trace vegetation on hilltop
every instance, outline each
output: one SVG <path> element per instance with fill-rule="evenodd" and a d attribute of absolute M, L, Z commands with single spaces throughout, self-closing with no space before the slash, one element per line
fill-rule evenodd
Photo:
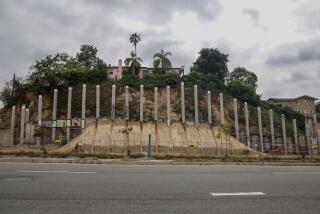
<path fill-rule="evenodd" d="M 243 102 L 247 102 L 253 106 L 261 106 L 265 108 L 272 109 L 277 115 L 275 119 L 282 113 L 286 114 L 288 119 L 296 118 L 299 124 L 303 129 L 304 119 L 303 115 L 297 113 L 289 109 L 282 109 L 261 100 L 260 95 L 256 93 L 258 77 L 254 73 L 243 67 L 238 67 L 230 72 L 227 65 L 229 61 L 227 54 L 221 52 L 215 48 L 205 48 L 200 51 L 198 57 L 191 67 L 191 72 L 181 77 L 177 74 L 171 73 L 156 72 L 157 69 L 167 69 L 171 68 L 171 63 L 168 57 L 172 55 L 171 52 L 167 52 L 162 50 L 154 55 L 155 72 L 151 75 L 146 75 L 140 79 L 137 75 L 137 70 L 141 65 L 142 59 L 137 56 L 137 44 L 142 40 L 139 34 L 132 34 L 129 41 L 134 45 L 134 51 L 131 52 L 131 56 L 125 60 L 125 64 L 131 68 L 130 72 L 126 72 L 123 78 L 119 80 L 111 80 L 107 78 L 107 64 L 97 56 L 98 51 L 97 48 L 91 45 L 82 45 L 79 52 L 74 57 L 70 56 L 66 53 L 57 53 L 36 61 L 30 68 L 30 72 L 26 79 L 16 78 L 7 83 L 0 93 L 0 99 L 3 103 L 5 108 L 9 108 L 19 102 L 26 102 L 27 97 L 26 92 L 36 94 L 48 94 L 55 88 L 62 88 L 83 83 L 92 84 L 107 84 L 128 85 L 133 88 L 138 88 L 142 84 L 145 88 L 162 87 L 169 85 L 173 87 L 179 87 L 182 80 L 187 88 L 196 85 L 202 90 L 209 90 L 213 92 L 222 92 Z M 263 117 L 268 117 L 267 113 L 263 113 Z"/>

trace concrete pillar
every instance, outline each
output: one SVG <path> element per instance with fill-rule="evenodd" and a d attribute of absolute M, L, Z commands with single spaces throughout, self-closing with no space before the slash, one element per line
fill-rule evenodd
<path fill-rule="evenodd" d="M 25 113 L 25 128 L 24 139 L 25 143 L 30 143 L 30 134 L 31 126 L 30 128 L 31 124 L 29 123 L 30 121 L 30 112 L 29 108 L 26 108 Z"/>
<path fill-rule="evenodd" d="M 317 125 L 318 125 L 317 122 L 317 117 L 315 113 L 313 116 L 313 132 L 314 136 L 312 137 L 314 137 L 314 141 L 315 141 L 318 147 L 318 154 L 320 154 L 320 150 L 319 145 L 320 147 L 320 142 L 319 140 L 320 138 Z"/>
<path fill-rule="evenodd" d="M 246 134 L 247 142 L 247 146 L 250 147 L 251 147 L 250 132 L 249 117 L 248 107 L 247 102 L 244 103 L 245 119 Z"/>
<path fill-rule="evenodd" d="M 116 86 L 114 85 L 112 85 L 112 91 L 111 106 L 111 119 L 114 120 L 115 120 L 115 100 L 116 90 Z"/>
<path fill-rule="evenodd" d="M 71 113 L 72 97 L 72 87 L 69 87 L 68 90 L 68 97 L 67 112 L 67 131 L 66 135 L 67 133 L 66 139 L 67 137 L 67 143 L 71 142 L 70 141 L 70 135 L 71 119 Z"/>
<path fill-rule="evenodd" d="M 282 132 L 283 141 L 285 153 L 286 156 L 287 154 L 287 143 L 286 132 L 285 119 L 285 115 L 283 114 L 281 114 L 281 118 Z"/>
<path fill-rule="evenodd" d="M 29 123 L 25 123 L 25 131 L 24 142 L 27 144 L 31 143 L 30 142 L 30 141 L 31 135 L 30 137 L 31 129 L 31 124 Z"/>
<path fill-rule="evenodd" d="M 143 85 L 140 85 L 140 121 L 143 122 L 144 110 L 143 111 L 144 99 L 144 89 Z"/>
<path fill-rule="evenodd" d="M 317 138 L 317 117 L 315 113 L 313 116 L 313 128 L 314 138 Z"/>
<path fill-rule="evenodd" d="M 220 119 L 221 125 L 224 125 L 225 124 L 224 109 L 224 108 L 223 93 L 221 93 L 219 94 L 220 98 Z"/>
<path fill-rule="evenodd" d="M 171 123 L 171 99 L 170 90 L 170 86 L 167 86 L 166 91 L 166 97 L 167 113 L 167 123 L 169 127 Z"/>
<path fill-rule="evenodd" d="M 127 86 L 125 86 L 125 119 L 128 120 L 129 120 L 129 87 Z"/>
<path fill-rule="evenodd" d="M 100 118 L 100 85 L 96 85 L 96 118 Z"/>
<path fill-rule="evenodd" d="M 30 119 L 30 112 L 29 108 L 26 108 L 25 111 L 25 123 L 29 123 Z"/>
<path fill-rule="evenodd" d="M 56 134 L 57 112 L 57 106 L 58 90 L 56 89 L 54 89 L 53 107 L 52 126 L 52 143 L 55 143 L 56 138 Z"/>
<path fill-rule="evenodd" d="M 208 122 L 211 126 L 212 122 L 212 106 L 211 97 L 211 93 L 209 90 L 207 93 L 207 101 L 208 107 L 207 105 L 208 111 Z"/>
<path fill-rule="evenodd" d="M 15 118 L 16 110 L 16 106 L 12 106 L 11 122 L 11 145 L 14 145 L 15 131 Z"/>
<path fill-rule="evenodd" d="M 42 105 L 43 107 L 42 95 L 39 95 L 38 98 L 38 119 L 37 117 L 38 121 L 38 125 L 41 126 L 42 124 Z"/>
<path fill-rule="evenodd" d="M 158 151 L 159 138 L 158 133 L 158 123 L 157 125 L 158 117 L 158 88 L 156 87 L 154 87 L 154 113 L 155 129 L 155 139 L 156 137 L 155 141 L 156 143 L 155 147 L 157 153 Z"/>
<path fill-rule="evenodd" d="M 275 145 L 275 139 L 274 130 L 273 115 L 273 110 L 271 109 L 270 108 L 269 113 L 270 125 L 271 141 L 272 147 L 276 146 Z"/>
<path fill-rule="evenodd" d="M 259 107 L 257 107 L 258 117 L 258 123 L 259 135 L 260 147 L 260 151 L 263 152 L 264 152 L 263 138 L 262 127 L 261 111 L 261 108 Z"/>
<path fill-rule="evenodd" d="M 33 142 L 34 138 L 33 140 L 34 132 L 34 125 L 33 124 L 29 125 L 31 126 L 30 129 L 31 127 L 30 134 L 30 143 L 32 143 L 33 145 Z"/>
<path fill-rule="evenodd" d="M 31 124 L 30 138 L 30 141 L 33 145 L 34 139 L 34 129 L 35 125 Z M 39 145 L 39 144 L 38 143 L 38 145 Z"/>
<path fill-rule="evenodd" d="M 310 155 L 312 154 L 312 150 L 311 139 L 310 140 L 311 135 L 310 131 L 311 127 L 309 122 L 308 119 L 306 119 L 305 124 L 306 140 L 307 141 L 308 153 Z"/>
<path fill-rule="evenodd" d="M 314 135 L 313 124 L 313 119 L 309 118 L 311 119 L 308 119 L 308 126 L 310 130 L 309 129 L 310 133 L 311 144 L 313 144 Z"/>
<path fill-rule="evenodd" d="M 320 129 L 317 129 L 317 134 L 318 148 L 318 154 L 320 154 Z"/>
<path fill-rule="evenodd" d="M 154 120 L 157 121 L 158 119 L 158 88 L 156 87 L 154 87 Z"/>
<path fill-rule="evenodd" d="M 185 95 L 184 82 L 181 82 L 181 116 L 182 122 L 184 125 L 185 121 Z"/>
<path fill-rule="evenodd" d="M 81 117 L 81 128 L 84 129 L 85 127 L 86 111 L 86 84 L 83 84 L 82 89 L 82 102 Z"/>
<path fill-rule="evenodd" d="M 198 89 L 197 85 L 194 85 L 194 112 L 195 110 L 194 114 L 195 113 L 194 123 L 197 127 L 199 123 L 198 114 Z"/>
<path fill-rule="evenodd" d="M 26 106 L 24 105 L 22 105 L 21 110 L 21 115 L 20 130 L 20 144 L 23 144 L 24 142 L 25 126 L 25 114 Z"/>
<path fill-rule="evenodd" d="M 233 99 L 233 103 L 234 115 L 234 123 L 235 129 L 236 139 L 239 140 L 240 140 L 239 133 L 239 129 L 238 114 L 238 106 L 237 99 Z"/>
<path fill-rule="evenodd" d="M 298 138 L 297 130 L 296 119 L 293 119 L 293 124 L 294 138 L 294 142 L 295 146 L 296 154 L 299 154 L 299 151 Z"/>

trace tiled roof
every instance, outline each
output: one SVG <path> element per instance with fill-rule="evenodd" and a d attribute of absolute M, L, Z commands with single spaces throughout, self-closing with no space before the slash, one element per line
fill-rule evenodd
<path fill-rule="evenodd" d="M 314 100 L 318 100 L 318 98 L 315 98 L 308 95 L 302 95 L 304 96 L 300 96 L 296 98 L 270 98 L 267 100 L 272 101 L 272 100 L 277 101 L 292 101 L 297 100 L 303 98 L 305 98 L 310 99 L 316 101 Z"/>

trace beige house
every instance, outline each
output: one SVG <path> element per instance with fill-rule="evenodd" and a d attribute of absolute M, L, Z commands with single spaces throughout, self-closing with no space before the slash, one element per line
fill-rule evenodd
<path fill-rule="evenodd" d="M 269 102 L 276 105 L 280 107 L 287 107 L 299 113 L 304 114 L 307 116 L 311 116 L 316 113 L 315 108 L 315 101 L 318 99 L 307 95 L 304 95 L 296 98 L 269 98 L 268 101 Z"/>

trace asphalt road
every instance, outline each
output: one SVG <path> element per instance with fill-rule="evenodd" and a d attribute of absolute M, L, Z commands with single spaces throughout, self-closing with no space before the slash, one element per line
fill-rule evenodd
<path fill-rule="evenodd" d="M 257 213 L 261 214 L 266 213 L 297 213 L 301 214 L 320 213 L 320 167 L 291 167 L 255 166 L 136 166 L 61 164 L 38 164 L 0 163 L 0 214 L 13 213 L 52 213 L 56 214 L 67 213 L 148 213 L 197 213 L 235 213 L 240 214 Z M 221 193 L 230 195 L 221 196 Z"/>

